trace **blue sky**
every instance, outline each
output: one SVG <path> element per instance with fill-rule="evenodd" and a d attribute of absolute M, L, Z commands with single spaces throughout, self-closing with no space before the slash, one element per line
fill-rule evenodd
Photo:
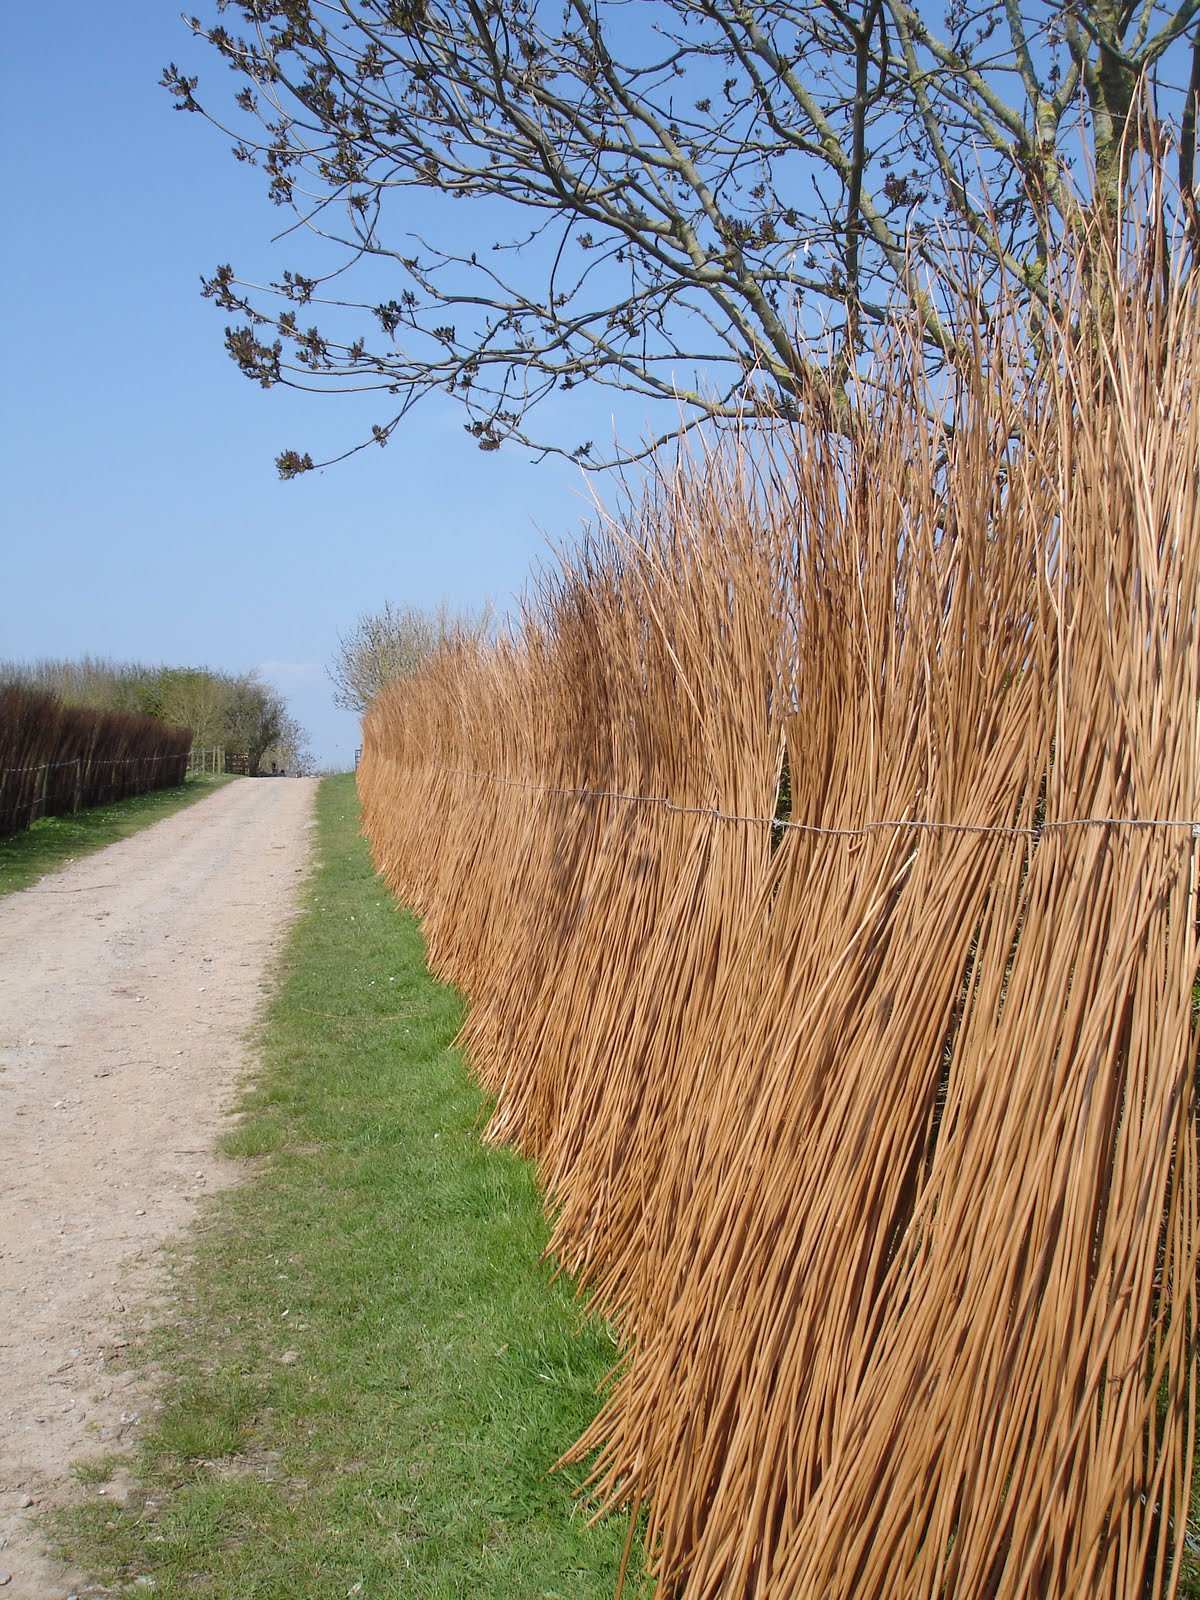
<path fill-rule="evenodd" d="M 268 246 L 282 216 L 267 204 L 260 176 L 233 162 L 228 140 L 197 116 L 178 114 L 157 79 L 170 59 L 210 82 L 226 71 L 210 49 L 195 45 L 170 0 L 123 0 L 120 5 L 60 7 L 53 29 L 35 6 L 9 11 L 0 74 L 0 123 L 5 221 L 0 270 L 5 326 L 0 402 L 0 659 L 93 656 L 239 670 L 257 667 L 285 693 L 321 765 L 349 766 L 358 740 L 356 719 L 332 706 L 325 668 L 357 616 L 385 602 L 508 606 L 548 544 L 572 538 L 587 507 L 579 470 L 553 459 L 536 466 L 518 452 L 481 453 L 464 432 L 458 407 L 438 396 L 418 408 L 388 446 L 286 484 L 277 478 L 273 457 L 283 447 L 311 448 L 315 457 L 353 443 L 374 412 L 359 401 L 261 391 L 240 375 L 223 350 L 224 315 L 199 297 L 199 278 L 221 261 L 258 264 L 264 272 L 289 264 Z"/>
<path fill-rule="evenodd" d="M 171 0 L 69 3 L 53 15 L 30 5 L 8 8 L 0 57 L 0 294 L 5 316 L 0 376 L 0 661 L 83 656 L 260 672 L 286 695 L 322 766 L 349 766 L 359 737 L 356 719 L 334 708 L 325 670 L 359 615 L 393 604 L 509 607 L 551 542 L 570 544 L 588 510 L 587 488 L 578 469 L 555 457 L 536 465 L 516 447 L 483 454 L 463 430 L 464 412 L 440 394 L 417 406 L 386 447 L 284 484 L 273 459 L 285 447 L 328 459 L 357 442 L 388 413 L 365 396 L 319 397 L 255 387 L 239 373 L 223 349 L 225 314 L 200 298 L 200 280 L 222 262 L 261 282 L 314 263 L 290 241 L 273 248 L 270 236 L 292 218 L 267 203 L 262 174 L 234 161 L 228 138 L 198 116 L 178 113 L 158 80 L 167 61 L 200 76 L 202 101 L 239 88 L 213 49 L 194 40 Z M 606 445 L 612 436 L 611 391 L 582 386 L 552 398 L 551 436 Z M 419 234 L 430 221 L 436 199 L 405 190 L 392 222 Z M 618 421 L 626 445 L 649 431 L 643 401 L 629 399 Z M 488 239 L 491 219 L 469 200 L 452 214 Z M 373 276 L 371 294 L 400 294 Z M 659 430 L 676 419 L 660 410 L 653 420 Z"/>

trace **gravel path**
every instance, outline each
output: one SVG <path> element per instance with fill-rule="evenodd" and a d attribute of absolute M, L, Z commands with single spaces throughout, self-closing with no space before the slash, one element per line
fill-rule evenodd
<path fill-rule="evenodd" d="M 47 1556 L 35 1519 L 80 1489 L 71 1463 L 129 1447 L 148 1404 L 122 1354 L 153 1317 L 158 1244 L 188 1223 L 200 1197 L 232 1179 L 212 1144 L 249 1063 L 243 1039 L 260 1002 L 307 864 L 315 779 L 232 783 L 181 813 L 0 901 L 0 1595 L 5 1600 L 49 1600 L 100 1592 Z"/>

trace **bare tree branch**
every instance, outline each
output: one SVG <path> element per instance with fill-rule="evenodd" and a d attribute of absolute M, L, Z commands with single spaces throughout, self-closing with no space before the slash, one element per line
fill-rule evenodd
<path fill-rule="evenodd" d="M 1049 293 L 1046 265 L 1058 231 L 1088 209 L 1117 227 L 1130 183 L 1131 137 L 1145 73 L 1156 70 L 1160 114 L 1184 132 L 1179 161 L 1185 211 L 1193 200 L 1197 0 L 1004 0 L 1002 7 L 948 0 L 638 0 L 247 0 L 208 0 L 208 16 L 190 22 L 235 72 L 237 109 L 199 98 L 197 80 L 171 65 L 163 76 L 180 109 L 204 113 L 233 139 L 235 157 L 262 170 L 270 200 L 291 214 L 276 239 L 309 257 L 262 284 L 219 266 L 204 292 L 231 316 L 225 343 L 243 371 L 261 385 L 376 392 L 387 406 L 365 443 L 385 444 L 417 401 L 436 391 L 453 395 L 481 449 L 508 443 L 599 462 L 596 446 L 562 439 L 562 391 L 597 383 L 672 405 L 674 435 L 706 417 L 789 416 L 803 403 L 845 426 L 873 327 L 908 315 L 937 360 L 960 360 L 959 303 L 944 274 L 971 271 L 985 300 L 1002 287 L 1037 306 Z M 314 465 L 310 454 L 289 449 L 278 460 L 286 476 Z M 422 239 L 407 216 L 410 194 L 421 198 Z"/>

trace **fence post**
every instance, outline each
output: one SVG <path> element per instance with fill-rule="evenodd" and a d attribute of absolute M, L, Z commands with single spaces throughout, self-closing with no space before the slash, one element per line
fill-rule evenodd
<path fill-rule="evenodd" d="M 72 811 L 74 815 L 81 808 L 83 779 L 82 770 L 82 758 L 75 758 L 75 776 Z"/>

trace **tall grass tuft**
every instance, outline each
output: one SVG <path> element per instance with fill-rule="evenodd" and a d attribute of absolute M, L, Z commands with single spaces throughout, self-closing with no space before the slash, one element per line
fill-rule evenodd
<path fill-rule="evenodd" d="M 1195 284 L 1160 255 L 1117 264 L 1091 254 L 1062 320 L 1044 325 L 1037 371 L 1016 358 L 1026 331 L 1000 306 L 951 397 L 934 391 L 914 343 L 898 332 L 878 358 L 884 393 L 849 440 L 803 425 L 785 437 L 724 440 L 658 478 L 531 594 L 521 635 L 487 649 L 450 651 L 375 703 L 365 720 L 360 786 L 377 868 L 422 915 L 434 968 L 472 998 L 463 1037 L 482 1084 L 497 1098 L 488 1134 L 534 1155 L 555 1225 L 552 1249 L 624 1330 L 624 1358 L 598 1418 L 574 1450 L 606 1504 L 642 1512 L 659 1593 L 706 1597 L 1132 1597 L 1175 1592 L 1183 1562 L 1194 1444 L 1200 1195 L 1196 1127 L 1200 738 L 1200 333 Z"/>

